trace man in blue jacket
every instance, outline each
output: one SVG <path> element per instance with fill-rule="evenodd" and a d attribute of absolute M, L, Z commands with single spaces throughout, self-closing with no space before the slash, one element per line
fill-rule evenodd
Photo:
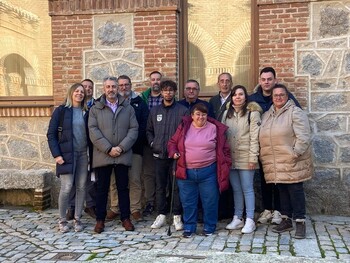
<path fill-rule="evenodd" d="M 278 189 L 275 184 L 266 184 L 261 162 L 259 161 L 260 170 L 259 171 L 261 179 L 261 188 L 263 203 L 264 211 L 260 215 L 258 221 L 259 222 L 264 224 L 271 220 L 272 224 L 279 224 L 282 220 L 280 212 L 280 202 Z M 254 93 L 249 96 L 249 101 L 253 101 L 258 103 L 265 113 L 270 108 L 273 103 L 272 100 L 272 89 L 278 81 L 276 77 L 276 71 L 271 67 L 264 67 L 260 72 L 259 85 L 255 88 Z M 300 104 L 290 92 L 288 95 L 290 99 L 292 99 L 297 106 L 301 108 Z"/>

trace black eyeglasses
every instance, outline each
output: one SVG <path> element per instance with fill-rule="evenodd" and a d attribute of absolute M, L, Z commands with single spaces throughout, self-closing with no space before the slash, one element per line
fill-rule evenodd
<path fill-rule="evenodd" d="M 128 83 L 126 84 L 119 84 L 118 87 L 128 87 L 132 84 Z"/>

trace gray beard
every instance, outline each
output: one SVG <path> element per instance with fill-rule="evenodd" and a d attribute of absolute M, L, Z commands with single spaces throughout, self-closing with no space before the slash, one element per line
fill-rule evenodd
<path fill-rule="evenodd" d="M 152 88 L 153 91 L 157 93 L 161 92 L 160 91 L 160 86 L 158 85 L 154 85 Z"/>
<path fill-rule="evenodd" d="M 129 97 L 131 95 L 131 91 L 125 91 L 123 92 L 119 92 L 120 95 L 124 97 Z"/>

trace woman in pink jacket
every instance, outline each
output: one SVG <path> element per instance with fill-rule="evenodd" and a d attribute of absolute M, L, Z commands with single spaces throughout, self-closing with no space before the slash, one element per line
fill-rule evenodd
<path fill-rule="evenodd" d="M 183 117 L 183 122 L 178 127 L 176 132 L 168 142 L 168 150 L 169 158 L 173 158 L 177 161 L 176 174 L 180 197 L 183 208 L 184 230 L 183 237 L 189 238 L 196 232 L 198 199 L 200 197 L 202 202 L 204 227 L 203 231 L 203 235 L 207 236 L 211 235 L 216 230 L 216 226 L 218 219 L 218 206 L 219 192 L 225 190 L 229 187 L 229 172 L 231 164 L 230 150 L 226 140 L 225 134 L 227 127 L 214 119 L 207 116 L 208 110 L 204 104 L 198 103 L 191 108 L 191 116 Z"/>

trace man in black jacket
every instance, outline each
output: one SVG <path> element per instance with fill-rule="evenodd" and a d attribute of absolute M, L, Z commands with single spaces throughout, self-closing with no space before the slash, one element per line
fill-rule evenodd
<path fill-rule="evenodd" d="M 156 207 L 158 215 L 151 228 L 159 228 L 166 224 L 167 205 L 166 200 L 167 185 L 170 180 L 172 172 L 173 161 L 174 160 L 168 157 L 167 146 L 168 141 L 175 132 L 182 119 L 182 116 L 188 115 L 189 113 L 188 109 L 175 101 L 175 94 L 177 90 L 177 86 L 176 83 L 170 80 L 161 82 L 160 87 L 163 98 L 162 104 L 151 109 L 148 119 L 146 133 L 149 144 L 151 146 L 155 160 L 156 192 Z M 174 219 L 174 225 L 176 230 L 183 230 L 183 225 L 181 219 L 181 205 L 176 185 L 175 183 L 174 196 L 174 203 L 173 207 Z"/>
<path fill-rule="evenodd" d="M 226 105 L 230 102 L 231 98 L 231 91 L 233 82 L 232 81 L 232 77 L 230 73 L 224 72 L 225 73 L 221 73 L 218 77 L 218 82 L 217 84 L 219 88 L 219 94 L 218 94 L 214 96 L 209 100 L 209 104 L 210 104 L 214 111 L 215 117 L 218 121 L 221 121 L 222 117 L 223 114 L 226 109 Z"/>
<path fill-rule="evenodd" d="M 226 72 L 222 72 L 224 73 L 219 74 L 218 79 L 219 94 L 216 95 L 209 100 L 209 104 L 211 105 L 213 109 L 215 114 L 215 118 L 219 121 L 221 121 L 223 114 L 226 109 L 227 104 L 231 101 L 231 93 L 233 82 L 231 73 Z M 219 219 L 231 218 L 233 215 L 233 196 L 232 189 L 230 186 L 229 189 L 224 191 L 220 194 L 219 205 Z"/>

